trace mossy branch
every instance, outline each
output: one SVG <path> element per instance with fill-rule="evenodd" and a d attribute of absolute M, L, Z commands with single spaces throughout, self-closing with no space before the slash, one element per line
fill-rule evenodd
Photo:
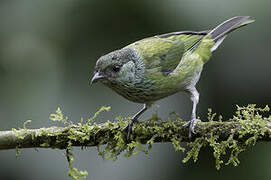
<path fill-rule="evenodd" d="M 35 129 L 25 129 L 6 131 L 0 131 L 0 150 L 20 148 L 51 148 L 66 149 L 71 141 L 71 146 L 89 147 L 106 144 L 112 141 L 111 137 L 115 137 L 119 134 L 127 135 L 122 131 L 123 122 L 117 122 L 108 122 L 101 124 L 88 125 L 87 130 L 80 125 L 71 125 L 67 127 L 54 127 Z M 243 132 L 244 126 L 251 127 L 250 121 L 246 121 L 242 122 L 234 121 L 225 122 L 213 121 L 204 122 L 198 121 L 195 130 L 196 134 L 190 139 L 188 137 L 188 129 L 183 127 L 182 126 L 184 122 L 178 118 L 176 121 L 162 122 L 163 121 L 155 122 L 151 120 L 149 121 L 143 121 L 136 125 L 134 132 L 130 139 L 132 141 L 137 141 L 145 145 L 150 139 L 154 142 L 172 142 L 172 138 L 180 138 L 182 142 L 193 142 L 196 138 L 210 136 L 212 131 L 212 136 L 218 136 L 220 141 L 227 140 L 231 135 L 235 139 L 242 142 L 256 134 L 253 133 L 264 132 L 259 134 L 258 141 L 271 141 L 270 133 L 271 131 L 271 119 L 263 121 L 264 123 L 264 127 L 256 126 L 251 129 L 251 133 L 246 134 L 246 136 L 240 136 L 239 132 Z"/>
<path fill-rule="evenodd" d="M 123 130 L 130 119 L 124 120 L 120 116 L 113 122 L 108 122 L 101 124 L 92 123 L 101 111 L 109 111 L 110 107 L 103 107 L 91 118 L 84 123 L 73 124 L 67 120 L 68 118 L 63 115 L 59 108 L 55 114 L 51 114 L 50 119 L 56 121 L 60 121 L 66 125 L 66 127 L 55 127 L 35 129 L 27 129 L 24 125 L 23 129 L 7 131 L 0 131 L 0 149 L 37 148 L 51 148 L 66 149 L 69 162 L 71 177 L 77 177 L 76 173 L 80 175 L 85 176 L 88 172 L 81 172 L 71 166 L 72 160 L 70 151 L 73 146 L 88 147 L 97 146 L 98 152 L 103 158 L 112 158 L 114 161 L 123 151 L 126 158 L 139 152 L 148 153 L 151 148 L 153 143 L 160 142 L 171 142 L 176 150 L 185 152 L 186 156 L 182 162 L 186 162 L 190 159 L 197 161 L 200 149 L 205 146 L 210 146 L 213 150 L 213 154 L 216 161 L 216 168 L 219 169 L 222 164 L 231 164 L 235 166 L 239 164 L 238 155 L 250 145 L 254 145 L 259 141 L 271 141 L 271 116 L 263 116 L 269 111 L 269 107 L 261 108 L 257 108 L 256 105 L 249 105 L 246 107 L 241 107 L 237 106 L 237 110 L 231 119 L 224 121 L 220 115 L 217 119 L 215 114 L 209 110 L 207 122 L 197 121 L 195 131 L 195 135 L 191 138 L 188 137 L 188 129 L 183 127 L 184 122 L 176 115 L 173 122 L 172 117 L 165 121 L 162 120 L 155 115 L 148 121 L 143 121 L 134 125 L 133 133 L 127 142 L 126 134 Z M 186 146 L 182 145 L 186 142 Z"/>

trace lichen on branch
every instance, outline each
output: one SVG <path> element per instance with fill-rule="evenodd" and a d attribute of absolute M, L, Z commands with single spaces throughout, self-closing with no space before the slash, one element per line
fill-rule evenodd
<path fill-rule="evenodd" d="M 69 122 L 67 117 L 65 117 L 59 107 L 56 112 L 49 117 L 53 120 L 62 122 L 67 127 L 55 127 L 36 129 L 28 129 L 25 127 L 22 129 L 14 129 L 11 131 L 0 131 L 0 149 L 31 148 L 55 148 L 68 150 L 66 154 L 69 164 L 69 175 L 74 178 L 82 176 L 86 176 L 86 172 L 78 170 L 72 167 L 71 154 L 72 146 L 78 146 L 83 147 L 96 146 L 99 154 L 104 158 L 116 160 L 122 152 L 126 158 L 141 152 L 148 154 L 151 149 L 153 143 L 160 142 L 171 142 L 176 151 L 181 151 L 185 153 L 184 163 L 191 159 L 195 162 L 197 161 L 201 148 L 208 146 L 212 149 L 216 164 L 216 168 L 220 169 L 222 165 L 227 165 L 231 164 L 237 166 L 240 162 L 237 156 L 249 146 L 255 145 L 259 141 L 271 141 L 271 115 L 266 115 L 269 111 L 269 107 L 259 108 L 254 105 L 249 105 L 246 107 L 238 107 L 232 118 L 226 121 L 222 119 L 222 116 L 218 116 L 210 110 L 208 112 L 207 122 L 197 121 L 195 131 L 195 135 L 191 138 L 188 137 L 188 129 L 183 127 L 184 121 L 177 115 L 173 118 L 168 118 L 168 120 L 164 121 L 154 114 L 149 121 L 140 122 L 134 125 L 132 134 L 129 141 L 127 141 L 127 136 L 123 129 L 127 124 L 130 118 L 117 117 L 113 122 L 109 121 L 102 124 L 95 124 L 95 120 L 101 112 L 110 110 L 110 107 L 103 107 L 91 118 L 83 122 L 76 124 Z"/>

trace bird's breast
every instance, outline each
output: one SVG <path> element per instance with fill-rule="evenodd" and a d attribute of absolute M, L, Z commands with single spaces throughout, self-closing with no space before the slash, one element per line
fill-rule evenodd
<path fill-rule="evenodd" d="M 120 95 L 129 100 L 133 102 L 140 103 L 144 103 L 153 102 L 173 94 L 177 92 L 176 90 L 174 91 L 166 91 L 156 86 L 153 82 L 146 80 L 144 82 L 144 80 L 140 82 L 135 84 L 124 84 L 114 83 L 106 84 L 107 86 Z"/>

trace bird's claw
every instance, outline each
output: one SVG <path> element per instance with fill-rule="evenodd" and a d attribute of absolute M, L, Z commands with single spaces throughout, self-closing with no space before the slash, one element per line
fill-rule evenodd
<path fill-rule="evenodd" d="M 184 124 L 183 123 L 183 127 L 189 127 L 189 138 L 193 137 L 192 136 L 192 134 L 195 134 L 194 128 L 195 130 L 195 124 L 196 118 L 192 118 L 192 119 Z"/>
<path fill-rule="evenodd" d="M 123 130 L 127 132 L 127 142 L 129 140 L 130 134 L 132 134 L 133 133 L 132 128 L 135 122 L 136 123 L 139 121 L 135 119 L 132 119 L 128 124 Z"/>

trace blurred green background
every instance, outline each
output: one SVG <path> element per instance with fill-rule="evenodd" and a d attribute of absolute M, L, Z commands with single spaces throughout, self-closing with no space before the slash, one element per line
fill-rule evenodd
<path fill-rule="evenodd" d="M 137 111 L 142 105 L 129 102 L 100 84 L 90 86 L 89 81 L 97 58 L 111 51 L 122 47 L 134 41 L 153 35 L 182 30 L 203 30 L 210 29 L 228 18 L 238 15 L 249 15 L 255 18 L 256 22 L 231 34 L 214 54 L 211 60 L 206 64 L 200 81 L 197 86 L 201 95 L 198 114 L 203 120 L 207 115 L 207 111 L 209 107 L 226 118 L 231 117 L 235 109 L 235 104 L 244 105 L 255 103 L 263 106 L 271 102 L 270 68 L 271 64 L 270 52 L 271 0 L 226 0 L 222 1 L 208 0 L 156 0 L 134 1 L 120 0 L 116 1 L 100 0 L 64 0 L 60 1 L 50 0 L 0 0 L 0 130 L 22 127 L 25 120 L 32 119 L 31 128 L 45 127 L 56 125 L 48 120 L 48 116 L 60 106 L 73 122 L 79 122 L 81 117 L 88 118 L 103 105 L 111 105 L 113 110 L 100 116 L 99 122 L 103 122 L 118 115 L 127 116 Z M 171 144 L 155 144 L 149 155 L 140 154 L 127 159 L 121 156 L 115 163 L 110 160 L 103 161 L 97 154 L 96 148 L 89 148 L 85 150 L 75 149 L 76 162 L 74 166 L 89 172 L 88 179 L 102 180 L 106 179 L 117 180 L 127 179 L 131 180 L 142 179 L 190 179 L 219 179 L 224 180 L 231 178 L 240 179 L 271 179 L 270 167 L 271 163 L 270 151 L 271 147 L 270 143 L 261 143 L 241 155 L 241 163 L 239 167 L 224 167 L 218 172 L 215 168 L 212 152 L 207 148 L 200 153 L 199 162 L 182 164 L 183 153 L 175 152 Z M 66 179 L 67 163 L 62 151 L 46 149 L 24 149 L 20 157 L 16 159 L 14 150 L 0 151 L 0 179 L 27 179 L 31 180 Z M 185 94 L 180 93 L 162 100 L 141 118 L 145 119 L 157 110 L 160 116 L 166 118 L 170 112 L 176 111 L 187 121 L 191 111 L 191 102 Z"/>

